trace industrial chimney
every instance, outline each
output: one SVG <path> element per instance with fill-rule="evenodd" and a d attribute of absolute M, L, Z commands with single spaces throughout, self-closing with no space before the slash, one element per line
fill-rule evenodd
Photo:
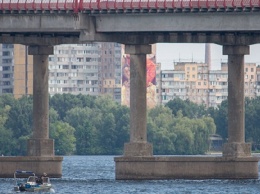
<path fill-rule="evenodd" d="M 211 70 L 211 45 L 208 43 L 206 43 L 205 46 L 205 62 L 208 66 L 208 69 Z"/>

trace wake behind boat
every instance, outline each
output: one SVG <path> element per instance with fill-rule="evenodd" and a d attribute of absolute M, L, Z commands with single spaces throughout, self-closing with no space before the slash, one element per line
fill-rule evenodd
<path fill-rule="evenodd" d="M 51 190 L 52 186 L 50 182 L 50 180 L 46 173 L 44 173 L 42 177 L 39 177 L 35 176 L 35 173 L 31 171 L 23 171 L 17 170 L 14 174 L 15 183 L 14 190 L 14 191 L 21 192 L 25 192 L 23 191 L 30 192 L 48 192 Z M 28 176 L 26 183 L 19 183 L 17 178 L 18 174 L 20 176 L 26 177 Z"/>

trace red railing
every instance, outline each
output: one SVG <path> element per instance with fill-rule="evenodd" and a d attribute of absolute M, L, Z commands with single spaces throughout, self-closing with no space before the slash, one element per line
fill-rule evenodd
<path fill-rule="evenodd" d="M 0 0 L 0 10 L 13 11 L 70 11 L 79 12 L 83 11 L 100 10 L 130 10 L 137 9 L 141 10 L 164 9 L 214 9 L 239 8 L 260 8 L 260 0 Z"/>

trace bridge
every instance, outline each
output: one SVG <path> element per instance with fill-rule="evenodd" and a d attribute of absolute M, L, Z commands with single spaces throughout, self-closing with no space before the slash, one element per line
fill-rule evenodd
<path fill-rule="evenodd" d="M 163 179 L 186 178 L 192 179 L 213 178 L 258 178 L 258 158 L 251 155 L 251 144 L 245 143 L 244 100 L 244 55 L 249 54 L 250 45 L 260 43 L 260 0 L 254 0 L 0 0 L 0 43 L 28 45 L 28 53 L 33 56 L 34 67 L 33 72 L 33 137 L 27 141 L 28 156 L 22 157 L 0 157 L 0 177 L 11 177 L 16 168 L 27 168 L 38 173 L 46 172 L 53 177 L 62 177 L 62 157 L 54 156 L 54 141 L 49 139 L 48 100 L 48 55 L 53 54 L 53 45 L 64 44 L 73 44 L 91 42 L 116 42 L 125 44 L 125 52 L 130 54 L 131 71 L 130 76 L 130 142 L 125 144 L 123 156 L 115 158 L 116 170 L 116 179 Z M 223 54 L 228 55 L 228 103 L 228 142 L 224 146 L 222 157 L 182 156 L 161 157 L 153 155 L 152 145 L 147 142 L 146 115 L 146 54 L 151 53 L 151 44 L 164 42 L 171 43 L 215 43 L 223 46 Z"/>

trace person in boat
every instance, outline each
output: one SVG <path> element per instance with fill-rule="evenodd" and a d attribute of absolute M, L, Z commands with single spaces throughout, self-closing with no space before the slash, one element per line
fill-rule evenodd
<path fill-rule="evenodd" d="M 19 191 L 22 191 L 20 192 L 26 191 L 25 188 L 25 187 L 22 183 L 19 187 Z"/>
<path fill-rule="evenodd" d="M 43 181 L 44 177 L 47 177 L 47 174 L 44 172 L 42 176 L 35 181 L 39 184 L 43 184 Z"/>
<path fill-rule="evenodd" d="M 41 178 L 40 177 L 36 177 L 36 183 L 38 184 L 42 184 Z"/>

